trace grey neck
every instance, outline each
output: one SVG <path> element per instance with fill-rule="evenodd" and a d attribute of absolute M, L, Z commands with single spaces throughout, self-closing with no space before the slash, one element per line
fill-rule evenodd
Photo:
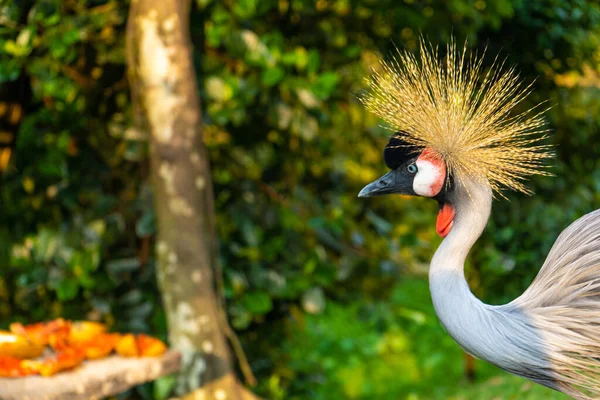
<path fill-rule="evenodd" d="M 491 307 L 483 303 L 472 294 L 464 275 L 464 263 L 468 253 L 485 228 L 491 211 L 492 193 L 490 186 L 472 182 L 466 182 L 457 186 L 453 192 L 450 201 L 456 211 L 453 227 L 436 252 L 432 260 L 429 273 L 431 294 L 436 312 L 442 324 L 451 336 L 468 352 L 478 357 L 488 359 L 487 354 L 490 346 L 497 347 L 491 343 L 486 343 L 490 340 L 489 329 Z"/>
<path fill-rule="evenodd" d="M 551 346 L 536 322 L 535 311 L 523 309 L 516 301 L 500 306 L 491 306 L 483 303 L 472 294 L 464 275 L 464 263 L 468 253 L 485 228 L 491 211 L 492 194 L 490 186 L 467 182 L 463 187 L 456 188 L 450 201 L 455 208 L 456 213 L 453 227 L 436 252 L 430 265 L 430 289 L 436 313 L 445 329 L 464 350 L 477 357 L 488 361 L 512 373 L 526 377 L 543 385 L 564 391 L 564 387 L 559 387 L 552 369 Z M 543 324 L 547 329 L 553 326 L 547 321 Z"/>

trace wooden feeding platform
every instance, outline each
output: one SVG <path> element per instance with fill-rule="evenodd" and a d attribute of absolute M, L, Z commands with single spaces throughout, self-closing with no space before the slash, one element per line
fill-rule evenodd
<path fill-rule="evenodd" d="M 31 376 L 19 378 L 0 378 L 0 400 L 82 400 L 99 399 L 120 393 L 137 385 L 179 371 L 181 364 L 181 356 L 178 352 L 170 350 L 159 357 L 148 357 L 132 358 L 114 355 L 99 360 L 87 361 L 73 370 L 59 373 L 51 377 Z"/>

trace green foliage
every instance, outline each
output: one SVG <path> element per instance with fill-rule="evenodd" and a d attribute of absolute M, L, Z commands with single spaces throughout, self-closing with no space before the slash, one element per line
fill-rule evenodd
<path fill-rule="evenodd" d="M 422 277 L 439 241 L 432 228 L 437 205 L 418 199 L 383 198 L 369 201 L 355 199 L 361 186 L 385 172 L 380 152 L 389 133 L 355 101 L 378 53 L 387 54 L 396 46 L 416 49 L 420 31 L 435 43 L 445 44 L 452 33 L 475 49 L 504 54 L 519 67 L 526 82 L 537 79 L 530 104 L 549 99 L 549 126 L 558 156 L 551 171 L 557 176 L 532 181 L 535 197 L 509 194 L 510 202 L 496 201 L 491 223 L 474 252 L 468 273 L 475 292 L 489 302 L 503 302 L 519 294 L 531 281 L 558 233 L 577 217 L 597 207 L 600 201 L 599 78 L 600 7 L 593 1 L 422 0 L 197 0 L 193 6 L 191 26 L 204 115 L 204 139 L 211 158 L 229 319 L 240 334 L 261 382 L 259 392 L 267 398 L 441 398 L 525 398 L 522 382 L 478 363 L 481 382 L 470 387 L 462 380 L 463 354 L 437 324 Z M 5 168 L 0 151 L 0 170 L 4 170 L 0 190 L 0 328 L 15 320 L 31 321 L 59 316 L 102 319 L 121 329 L 165 334 L 166 328 L 155 282 L 152 246 L 155 229 L 144 135 L 133 128 L 125 68 L 124 34 L 128 3 L 116 0 L 27 0 L 0 4 L 0 121 L 16 103 L 25 117 L 0 132 L 0 150 L 10 149 L 10 163 Z M 167 379 L 154 387 L 139 389 L 139 396 L 166 398 L 171 384 Z M 549 392 L 535 388 L 530 396 Z M 455 389 L 457 380 L 468 389 Z"/>
<path fill-rule="evenodd" d="M 537 387 L 532 391 L 533 384 L 506 376 L 498 377 L 499 371 L 490 365 L 481 365 L 478 372 L 481 385 L 469 385 L 464 378 L 464 371 L 460 362 L 464 357 L 463 353 L 438 323 L 427 290 L 427 283 L 420 279 L 406 279 L 398 283 L 386 301 L 367 302 L 355 301 L 342 305 L 331 302 L 324 314 L 314 315 L 288 322 L 288 339 L 284 342 L 279 371 L 281 375 L 290 374 L 298 391 L 293 398 L 302 399 L 419 399 L 488 399 L 494 393 L 505 398 L 522 398 L 523 394 L 529 394 L 531 399 L 542 398 L 567 398 L 545 388 Z M 270 380 L 271 398 L 290 398 L 276 395 L 277 391 L 273 389 L 274 382 Z"/>
<path fill-rule="evenodd" d="M 143 246 L 149 246 L 153 229 L 151 201 L 141 168 L 144 162 L 143 146 L 123 138 L 125 126 L 129 126 L 128 91 L 125 77 L 123 35 L 128 5 L 119 2 L 77 1 L 7 2 L 0 10 L 0 16 L 3 20 L 0 43 L 0 80 L 3 84 L 0 96 L 5 111 L 18 105 L 24 114 L 16 132 L 3 132 L 13 137 L 10 143 L 11 161 L 4 172 L 0 194 L 1 209 L 0 248 L 0 287 L 4 288 L 0 313 L 0 325 L 4 328 L 13 320 L 33 321 L 58 317 L 101 319 L 120 329 L 165 334 L 165 323 L 155 283 L 153 264 Z"/>

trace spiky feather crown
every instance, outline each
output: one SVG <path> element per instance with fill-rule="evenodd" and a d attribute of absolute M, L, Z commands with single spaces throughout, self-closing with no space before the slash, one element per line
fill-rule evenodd
<path fill-rule="evenodd" d="M 496 60 L 488 71 L 483 74 L 483 57 L 468 53 L 466 43 L 461 53 L 453 40 L 447 47 L 447 55 L 442 59 L 439 50 L 421 39 L 419 59 L 407 51 L 398 51 L 397 57 L 388 61 L 381 60 L 381 69 L 368 78 L 368 91 L 360 98 L 367 109 L 384 120 L 406 142 L 419 147 L 429 147 L 438 153 L 446 164 L 449 173 L 459 182 L 466 178 L 486 181 L 498 194 L 503 187 L 530 194 L 530 191 L 522 182 L 529 175 L 549 175 L 543 168 L 543 160 L 552 157 L 549 146 L 539 143 L 546 137 L 542 112 L 534 112 L 539 106 L 516 115 L 511 115 L 512 111 L 531 91 L 531 85 L 523 86 L 514 68 L 503 69 L 505 63 Z"/>

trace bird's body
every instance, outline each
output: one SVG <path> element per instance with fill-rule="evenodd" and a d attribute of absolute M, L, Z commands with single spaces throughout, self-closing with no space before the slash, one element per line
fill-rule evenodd
<path fill-rule="evenodd" d="M 383 72 L 375 75 L 370 82 L 370 92 L 362 99 L 368 108 L 388 122 L 397 132 L 385 148 L 384 159 L 391 171 L 362 190 L 359 196 L 364 197 L 395 193 L 424 196 L 438 200 L 440 208 L 435 229 L 444 239 L 432 258 L 429 275 L 431 295 L 436 312 L 443 326 L 464 350 L 507 371 L 582 400 L 600 398 L 600 209 L 577 220 L 558 237 L 539 273 L 531 285 L 520 297 L 505 305 L 495 306 L 484 304 L 472 294 L 464 275 L 464 263 L 469 252 L 484 230 L 491 212 L 493 193 L 503 187 L 529 192 L 520 181 L 528 175 L 542 174 L 541 161 L 551 156 L 547 147 L 538 143 L 544 137 L 539 114 L 530 117 L 526 112 L 510 117 L 510 112 L 527 93 L 528 89 L 520 90 L 513 70 L 503 74 L 493 69 L 478 83 L 481 60 L 457 52 L 454 45 L 449 46 L 446 61 L 440 62 L 438 52 L 422 45 L 420 62 L 412 56 L 404 54 L 397 60 L 384 64 Z"/>
<path fill-rule="evenodd" d="M 467 254 L 485 228 L 491 210 L 492 198 L 491 188 L 472 182 L 468 190 L 459 188 L 455 189 L 453 203 L 457 208 L 453 227 L 436 252 L 430 266 L 430 288 L 434 306 L 442 324 L 448 332 L 465 351 L 510 372 L 581 399 L 600 397 L 600 301 L 600 211 L 593 212 L 576 221 L 560 235 L 536 279 L 523 295 L 505 305 L 493 306 L 483 303 L 472 294 L 465 278 L 463 268 Z"/>

